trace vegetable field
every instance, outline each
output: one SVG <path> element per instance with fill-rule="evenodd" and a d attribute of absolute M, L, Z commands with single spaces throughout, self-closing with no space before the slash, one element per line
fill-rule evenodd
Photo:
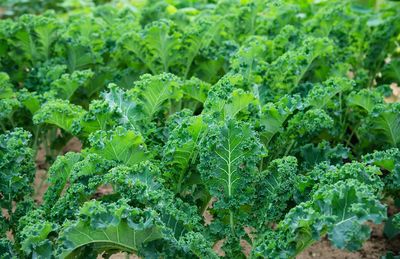
<path fill-rule="evenodd" d="M 371 228 L 378 229 L 384 243 L 393 244 L 379 253 L 382 258 L 400 258 L 400 2 L 385 0 L 37 0 L 29 1 L 3 0 L 0 9 L 0 258 L 107 258 L 113 256 L 149 258 L 294 258 L 317 242 L 328 242 L 332 248 L 356 252 L 371 238 Z M 329 258 L 329 254 L 321 253 L 319 258 Z"/>

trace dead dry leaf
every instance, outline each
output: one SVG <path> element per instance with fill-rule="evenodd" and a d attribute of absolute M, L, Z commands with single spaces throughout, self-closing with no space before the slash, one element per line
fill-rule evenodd
<path fill-rule="evenodd" d="M 390 86 L 390 87 L 392 91 L 392 95 L 388 97 L 384 98 L 384 100 L 387 104 L 388 103 L 400 102 L 400 88 L 397 83 L 392 83 Z"/>
<path fill-rule="evenodd" d="M 217 199 L 216 197 L 212 197 L 208 203 L 203 213 L 204 224 L 205 226 L 210 225 L 213 220 L 213 216 L 208 209 L 213 208 L 213 204 L 217 201 Z"/>
<path fill-rule="evenodd" d="M 214 244 L 213 249 L 216 253 L 217 255 L 221 257 L 225 257 L 226 255 L 225 251 L 222 248 L 224 244 L 225 240 L 226 239 L 223 239 L 218 241 Z"/>

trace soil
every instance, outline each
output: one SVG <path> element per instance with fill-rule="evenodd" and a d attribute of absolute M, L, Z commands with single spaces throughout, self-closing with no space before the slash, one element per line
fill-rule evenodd
<path fill-rule="evenodd" d="M 374 259 L 381 258 L 387 251 L 391 251 L 396 254 L 400 254 L 400 236 L 392 240 L 386 239 L 383 234 L 383 224 L 379 225 L 375 225 L 371 224 L 372 231 L 370 240 L 366 241 L 361 250 L 354 252 L 350 252 L 338 249 L 331 246 L 329 241 L 325 238 L 311 246 L 295 258 L 300 259 L 312 259 L 316 258 L 327 259 L 361 259 L 359 258 Z M 47 166 L 45 163 L 45 152 L 43 146 L 38 152 L 36 161 L 37 165 L 37 170 L 34 185 L 35 193 L 34 198 L 39 204 L 42 202 L 44 193 L 47 189 L 48 185 L 46 182 L 47 176 Z M 62 152 L 64 154 L 68 152 L 80 152 L 82 145 L 78 139 L 73 138 L 66 145 Z M 223 240 L 220 240 L 213 248 L 222 256 L 224 255 L 223 248 Z M 98 191 L 101 194 L 113 191 L 107 186 L 101 186 Z M 127 258 L 127 254 L 119 253 L 112 256 L 111 258 L 117 259 L 122 258 Z M 246 254 L 249 254 L 249 247 L 245 244 L 241 244 Z M 130 255 L 129 258 L 133 259 L 140 258 L 134 255 Z M 205 215 L 207 225 L 207 219 L 211 221 L 213 219 L 206 216 L 209 216 Z M 98 258 L 103 258 L 100 254 Z"/>
<path fill-rule="evenodd" d="M 359 258 L 374 259 L 381 258 L 381 256 L 386 255 L 386 251 L 391 251 L 396 254 L 400 253 L 400 237 L 390 240 L 386 239 L 383 234 L 383 224 L 377 225 L 371 224 L 372 231 L 370 239 L 364 243 L 363 247 L 361 250 L 354 252 L 350 252 L 338 249 L 331 246 L 329 242 L 326 238 L 316 243 L 301 253 L 296 259 L 299 259 L 321 258 L 326 259 L 361 259 Z"/>

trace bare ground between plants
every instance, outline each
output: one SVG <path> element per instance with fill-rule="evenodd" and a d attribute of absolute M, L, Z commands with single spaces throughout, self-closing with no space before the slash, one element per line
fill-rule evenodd
<path fill-rule="evenodd" d="M 309 259 L 313 258 L 330 259 L 357 259 L 361 258 L 372 259 L 379 258 L 384 255 L 389 251 L 395 252 L 396 254 L 400 253 L 400 237 L 390 240 L 384 237 L 383 232 L 383 224 L 379 225 L 371 225 L 372 231 L 370 240 L 364 243 L 363 247 L 361 250 L 354 252 L 350 252 L 334 248 L 330 245 L 329 241 L 325 238 L 311 246 L 295 258 L 300 259 Z M 37 168 L 34 184 L 35 193 L 34 198 L 38 203 L 42 202 L 44 193 L 47 189 L 48 186 L 46 182 L 47 176 L 45 161 L 45 152 L 42 147 L 38 152 L 36 160 Z M 75 152 L 80 152 L 82 145 L 77 138 L 73 138 L 67 144 L 63 150 L 64 154 L 70 151 Z M 126 258 L 125 254 L 120 253 L 110 257 L 115 259 L 120 258 Z M 133 255 L 128 258 L 140 258 Z M 217 251 L 222 255 L 221 251 Z M 222 247 L 218 249 L 224 249 Z"/>

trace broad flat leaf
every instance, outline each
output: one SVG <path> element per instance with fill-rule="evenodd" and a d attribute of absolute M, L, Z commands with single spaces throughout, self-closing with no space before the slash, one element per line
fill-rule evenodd
<path fill-rule="evenodd" d="M 148 159 L 148 155 L 146 153 L 146 147 L 142 136 L 138 133 L 132 130 L 127 130 L 120 126 L 113 130 L 107 131 L 98 131 L 93 134 L 88 138 L 90 142 L 92 147 L 90 151 L 99 155 L 106 159 L 111 160 L 119 161 L 129 165 L 132 165 Z"/>

